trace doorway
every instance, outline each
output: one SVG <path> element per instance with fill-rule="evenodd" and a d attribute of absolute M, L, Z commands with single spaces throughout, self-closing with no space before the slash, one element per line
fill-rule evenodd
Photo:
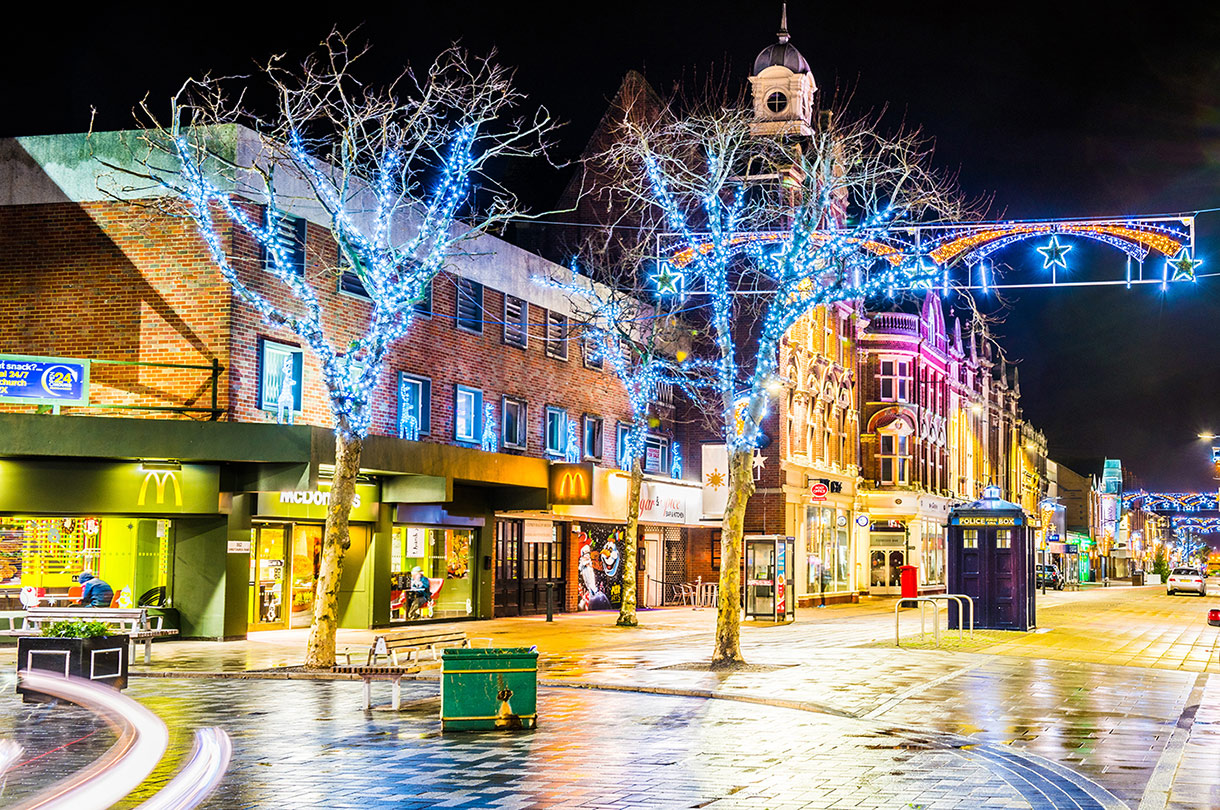
<path fill-rule="evenodd" d="M 556 612 L 564 612 L 566 601 L 564 566 L 564 549 L 566 545 L 567 523 L 530 521 L 531 526 L 527 536 L 525 521 L 518 519 L 496 519 L 496 566 L 494 613 L 496 617 L 540 614 L 547 611 L 547 583 L 554 583 L 552 609 Z"/>
<path fill-rule="evenodd" d="M 287 577 L 286 566 L 287 560 L 286 553 L 289 524 L 262 524 L 255 527 L 250 556 L 250 601 L 249 624 L 251 630 L 287 629 L 288 617 L 284 608 L 284 583 Z"/>
<path fill-rule="evenodd" d="M 637 574 L 641 580 L 638 589 L 641 598 L 641 607 L 658 607 L 664 604 L 664 587 L 660 563 L 661 558 L 660 553 L 661 539 L 660 532 L 655 530 L 643 530 L 638 552 L 639 556 Z"/>
<path fill-rule="evenodd" d="M 901 595 L 901 567 L 906 565 L 906 558 L 905 549 L 889 547 L 880 547 L 872 546 L 869 552 L 869 590 L 871 595 Z"/>

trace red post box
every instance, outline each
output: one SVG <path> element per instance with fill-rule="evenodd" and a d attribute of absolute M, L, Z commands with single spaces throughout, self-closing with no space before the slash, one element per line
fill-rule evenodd
<path fill-rule="evenodd" d="M 918 567 L 908 565 L 900 567 L 901 595 L 904 598 L 913 598 L 918 596 L 918 579 L 917 575 Z"/>

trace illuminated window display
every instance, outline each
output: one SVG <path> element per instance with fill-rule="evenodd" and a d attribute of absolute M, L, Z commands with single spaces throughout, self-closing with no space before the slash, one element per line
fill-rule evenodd
<path fill-rule="evenodd" d="M 475 529 L 448 527 L 394 526 L 391 538 L 391 568 L 390 621 L 401 622 L 439 618 L 458 618 L 473 615 L 473 578 L 470 568 L 471 547 L 475 540 Z M 412 572 L 418 566 L 429 583 L 430 598 L 426 604 L 413 604 L 411 593 Z"/>
<path fill-rule="evenodd" d="M 79 594 L 77 575 L 86 570 L 92 571 L 112 586 L 116 600 L 125 599 L 133 606 L 140 603 L 170 605 L 172 572 L 171 549 L 173 526 L 170 520 L 127 517 L 66 517 L 0 516 L 0 589 L 15 590 L 29 586 L 38 590 L 44 604 L 65 603 Z"/>
<path fill-rule="evenodd" d="M 829 507 L 812 507 L 807 507 L 805 536 L 806 544 L 807 573 L 806 592 L 810 594 L 846 592 L 850 590 L 850 517 L 848 512 Z"/>

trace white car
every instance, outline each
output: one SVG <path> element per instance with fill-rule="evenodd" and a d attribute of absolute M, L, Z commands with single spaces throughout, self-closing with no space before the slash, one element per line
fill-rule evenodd
<path fill-rule="evenodd" d="M 1167 590 L 1167 595 L 1173 595 L 1180 591 L 1189 591 L 1197 593 L 1201 596 L 1206 596 L 1206 580 L 1197 569 L 1182 567 L 1172 569 L 1166 584 Z"/>

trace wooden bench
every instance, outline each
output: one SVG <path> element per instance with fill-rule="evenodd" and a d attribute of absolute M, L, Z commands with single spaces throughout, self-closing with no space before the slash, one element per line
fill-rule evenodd
<path fill-rule="evenodd" d="M 178 631 L 173 629 L 162 629 L 162 616 L 149 616 L 146 608 L 100 608 L 72 607 L 38 608 L 27 609 L 21 620 L 21 627 L 0 631 L 0 635 L 13 636 L 32 636 L 41 634 L 43 626 L 59 621 L 70 620 L 98 621 L 108 624 L 120 634 L 127 635 L 132 644 L 133 658 L 136 644 L 142 641 L 144 645 L 144 664 L 151 663 L 151 643 L 153 639 L 178 635 Z"/>
<path fill-rule="evenodd" d="M 425 627 L 419 627 L 378 635 L 368 649 L 366 666 L 374 666 L 382 655 L 386 656 L 393 666 L 399 666 L 399 653 L 405 653 L 408 661 L 414 656 L 418 661 L 418 653 L 424 650 L 431 650 L 433 660 L 437 660 L 437 647 L 471 647 L 471 641 L 464 630 L 442 629 L 429 629 Z M 344 651 L 350 666 L 352 652 L 350 648 Z M 477 639 L 486 642 L 485 646 L 490 644 L 490 639 Z"/>
<path fill-rule="evenodd" d="M 420 666 L 376 665 L 361 666 L 360 665 L 334 666 L 331 671 L 342 674 L 359 675 L 364 683 L 364 709 L 371 709 L 371 681 L 376 680 L 390 680 L 392 685 L 392 709 L 398 711 L 401 704 L 401 695 L 400 680 L 406 675 L 416 673 L 420 670 Z"/>

